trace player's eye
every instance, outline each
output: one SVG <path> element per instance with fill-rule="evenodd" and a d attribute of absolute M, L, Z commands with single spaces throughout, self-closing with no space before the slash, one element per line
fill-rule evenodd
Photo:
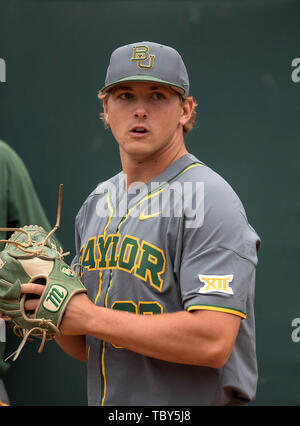
<path fill-rule="evenodd" d="M 154 92 L 152 96 L 153 96 L 153 99 L 157 100 L 161 100 L 165 99 L 165 95 L 161 92 Z"/>
<path fill-rule="evenodd" d="M 124 93 L 120 93 L 118 96 L 119 98 L 123 100 L 127 100 L 132 98 L 132 94 L 129 92 L 123 92 Z"/>

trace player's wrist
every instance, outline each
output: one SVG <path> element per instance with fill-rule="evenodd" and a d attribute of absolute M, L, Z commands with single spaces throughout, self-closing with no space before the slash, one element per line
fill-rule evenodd
<path fill-rule="evenodd" d="M 61 326 L 61 331 L 62 335 L 88 335 L 93 328 L 94 318 L 95 312 L 94 311 L 96 307 L 89 299 L 86 294 L 78 294 L 71 300 L 64 314 L 63 320 Z"/>

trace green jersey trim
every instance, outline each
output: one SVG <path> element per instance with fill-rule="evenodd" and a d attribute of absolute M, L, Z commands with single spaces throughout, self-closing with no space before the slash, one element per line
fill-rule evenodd
<path fill-rule="evenodd" d="M 186 310 L 188 311 L 199 310 L 207 310 L 216 311 L 233 314 L 239 316 L 244 319 L 248 318 L 247 317 L 247 315 L 242 311 L 237 309 L 220 306 L 214 305 L 199 304 L 195 305 L 192 305 L 188 306 Z"/>

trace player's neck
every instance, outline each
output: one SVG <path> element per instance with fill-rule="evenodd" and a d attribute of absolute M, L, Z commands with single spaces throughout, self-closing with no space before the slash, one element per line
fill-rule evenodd
<path fill-rule="evenodd" d="M 126 176 L 126 187 L 129 188 L 133 184 L 137 182 L 141 182 L 145 183 L 150 181 L 161 173 L 173 163 L 188 152 L 184 144 L 175 152 L 166 151 L 163 153 L 159 153 L 159 155 L 153 155 L 148 157 L 142 158 L 137 158 L 126 155 L 120 151 L 120 154 L 123 171 Z"/>

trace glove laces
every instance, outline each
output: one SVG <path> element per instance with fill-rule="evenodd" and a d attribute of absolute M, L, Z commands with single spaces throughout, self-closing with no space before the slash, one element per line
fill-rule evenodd
<path fill-rule="evenodd" d="M 22 350 L 30 336 L 33 332 L 34 332 L 39 334 L 33 334 L 36 337 L 41 337 L 42 340 L 37 353 L 41 353 L 44 347 L 46 340 L 54 340 L 55 336 L 60 334 L 59 330 L 50 320 L 42 319 L 40 322 L 39 326 L 34 327 L 29 330 L 25 329 L 21 329 L 21 328 L 15 325 L 13 329 L 14 333 L 19 337 L 23 337 L 22 341 L 17 350 L 10 355 L 5 359 L 5 362 L 13 357 L 14 362 L 19 356 Z M 49 335 L 49 331 L 45 327 L 48 326 L 52 327 L 55 335 Z"/>

